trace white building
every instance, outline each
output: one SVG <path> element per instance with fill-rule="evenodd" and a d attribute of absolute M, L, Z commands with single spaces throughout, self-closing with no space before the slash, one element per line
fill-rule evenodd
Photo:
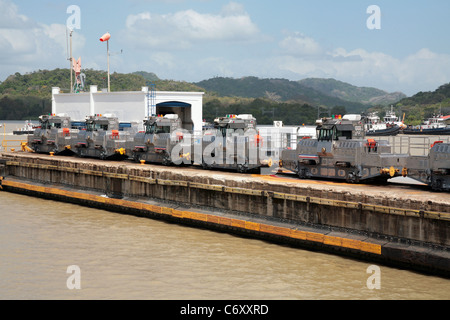
<path fill-rule="evenodd" d="M 74 121 L 84 121 L 86 116 L 98 114 L 113 114 L 118 117 L 120 122 L 135 122 L 141 125 L 144 119 L 149 114 L 178 114 L 182 122 L 185 129 L 196 131 L 202 131 L 203 98 L 204 92 L 167 92 L 161 91 L 149 92 L 148 87 L 143 87 L 142 91 L 122 92 L 108 92 L 98 91 L 96 86 L 90 86 L 90 92 L 82 93 L 61 93 L 59 87 L 52 88 L 52 113 L 57 114 L 67 114 Z"/>
<path fill-rule="evenodd" d="M 262 137 L 270 137 L 271 143 L 271 147 L 275 149 L 280 150 L 286 148 L 296 148 L 298 141 L 305 138 L 316 138 L 316 126 L 284 126 L 281 121 L 274 121 L 273 126 L 258 126 L 258 129 Z"/>

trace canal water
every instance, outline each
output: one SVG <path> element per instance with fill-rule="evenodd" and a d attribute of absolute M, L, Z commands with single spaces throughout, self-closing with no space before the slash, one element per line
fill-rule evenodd
<path fill-rule="evenodd" d="M 383 300 L 450 299 L 450 280 L 442 278 L 379 265 L 379 273 L 373 274 L 373 264 L 325 253 L 309 251 L 207 230 L 193 228 L 165 222 L 0 191 L 0 299 L 38 300 L 47 299 L 134 299 L 167 300 L 339 300 L 344 299 Z M 379 288 L 372 286 L 374 274 Z"/>
<path fill-rule="evenodd" d="M 182 226 L 174 224 L 16 194 L 2 191 L 0 197 L 0 299 L 104 299 L 201 300 L 205 299 L 232 300 L 248 299 L 252 300 L 351 299 L 450 299 L 450 280 L 379 265 L 379 290 L 367 285 L 371 264 L 324 253 L 314 252 L 216 232 Z"/>

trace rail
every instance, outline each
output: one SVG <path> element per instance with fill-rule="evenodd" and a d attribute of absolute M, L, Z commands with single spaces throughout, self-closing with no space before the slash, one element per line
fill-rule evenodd
<path fill-rule="evenodd" d="M 9 152 L 20 151 L 18 150 L 26 151 L 24 150 L 26 147 L 26 141 L 22 140 L 2 140 L 0 151 L 6 152 L 11 151 Z"/>

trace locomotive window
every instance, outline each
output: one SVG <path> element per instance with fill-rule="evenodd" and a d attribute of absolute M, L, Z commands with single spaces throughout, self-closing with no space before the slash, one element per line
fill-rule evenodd
<path fill-rule="evenodd" d="M 352 139 L 352 132 L 350 131 L 338 131 L 336 132 L 336 136 L 337 138 L 344 137 L 348 140 L 351 139 Z"/>
<path fill-rule="evenodd" d="M 154 132 L 154 126 L 155 128 L 154 124 L 150 125 L 146 125 L 146 132 L 144 133 L 149 134 L 153 134 Z"/>
<path fill-rule="evenodd" d="M 108 130 L 108 124 L 101 124 L 91 123 L 87 123 L 86 126 L 86 131 L 91 131 L 106 130 L 104 131 Z"/>
<path fill-rule="evenodd" d="M 94 123 L 89 122 L 91 123 L 86 123 L 86 131 L 94 131 L 95 127 Z"/>
<path fill-rule="evenodd" d="M 156 132 L 157 134 L 162 133 L 170 133 L 170 125 L 168 126 L 157 126 L 156 128 Z"/>
<path fill-rule="evenodd" d="M 332 139 L 333 131 L 330 129 L 323 129 L 319 130 L 319 140 L 322 141 L 328 141 Z"/>
<path fill-rule="evenodd" d="M 41 126 L 44 129 L 48 129 L 57 128 L 57 129 L 61 128 L 61 123 L 46 122 L 46 123 Z"/>
<path fill-rule="evenodd" d="M 98 130 L 103 130 L 107 131 L 108 129 L 108 125 L 106 124 L 96 124 L 95 127 L 96 132 Z"/>

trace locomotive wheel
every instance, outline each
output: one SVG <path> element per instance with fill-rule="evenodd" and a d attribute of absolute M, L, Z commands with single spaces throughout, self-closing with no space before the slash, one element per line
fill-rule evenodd
<path fill-rule="evenodd" d="M 237 169 L 238 172 L 241 173 L 246 173 L 248 170 L 247 164 L 238 164 Z"/>
<path fill-rule="evenodd" d="M 141 155 L 139 153 L 133 152 L 132 157 L 134 161 L 139 163 L 141 159 Z"/>
<path fill-rule="evenodd" d="M 359 177 L 353 172 L 348 172 L 346 179 L 347 182 L 350 183 L 359 183 Z"/>
<path fill-rule="evenodd" d="M 299 168 L 297 171 L 298 175 L 300 179 L 306 179 L 307 177 L 306 172 L 307 174 L 307 169 L 305 168 Z"/>
<path fill-rule="evenodd" d="M 436 179 L 434 180 L 433 180 L 431 185 L 432 189 L 432 190 L 437 191 L 442 191 L 442 180 L 440 179 Z"/>
<path fill-rule="evenodd" d="M 169 154 L 165 153 L 164 152 L 162 163 L 163 165 L 168 166 L 172 164 Z"/>

